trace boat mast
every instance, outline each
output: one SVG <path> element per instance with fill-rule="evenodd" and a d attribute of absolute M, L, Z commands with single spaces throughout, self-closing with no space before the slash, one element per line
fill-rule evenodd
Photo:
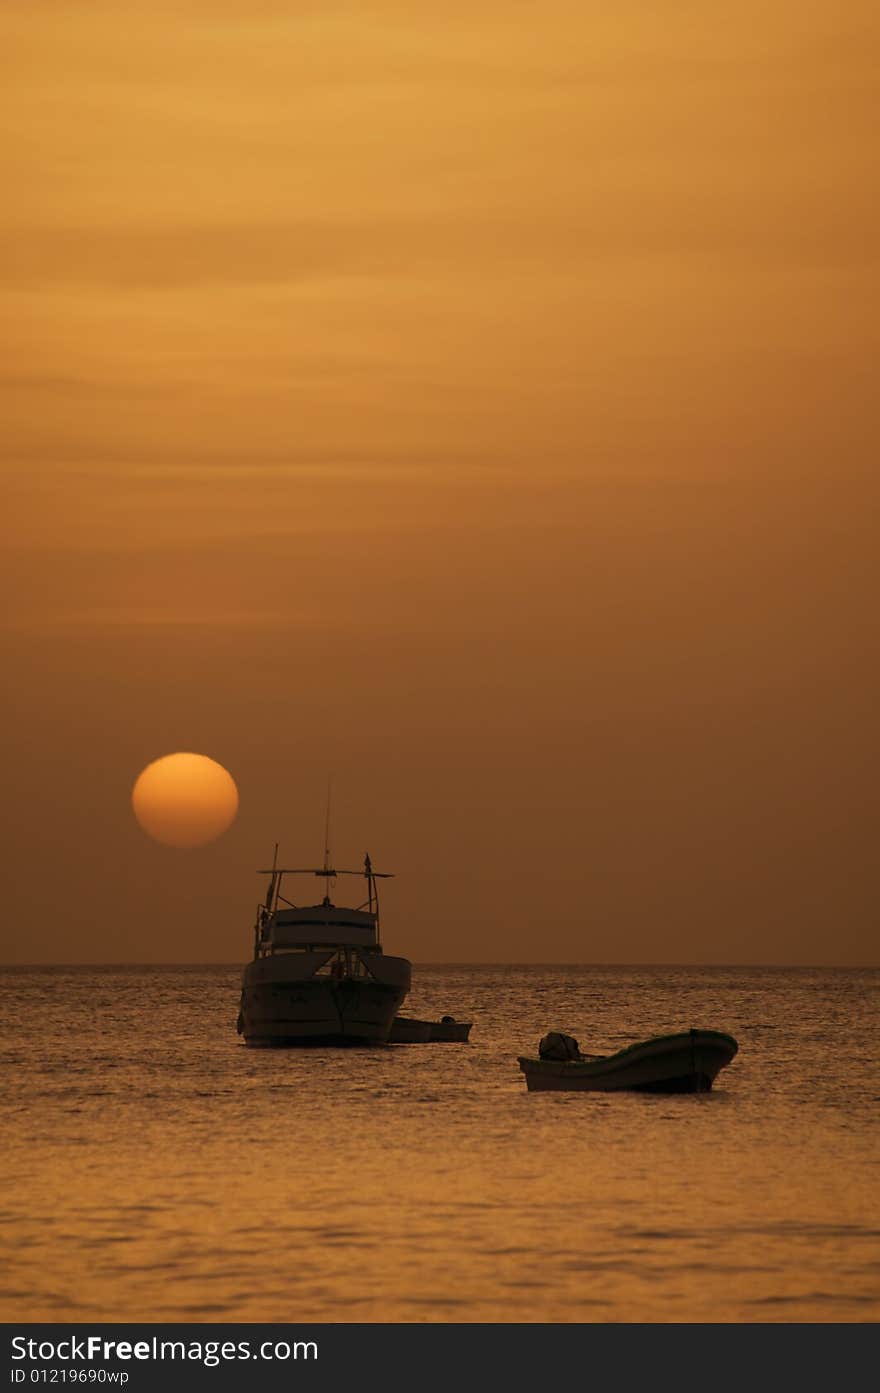
<path fill-rule="evenodd" d="M 365 852 L 364 873 L 368 883 L 368 904 L 369 912 L 375 915 L 376 942 L 380 943 L 380 922 L 378 888 L 376 881 L 376 873 L 373 872 L 370 855 Z"/>
<path fill-rule="evenodd" d="M 325 889 L 324 906 L 330 905 L 329 890 L 329 884 L 332 873 L 331 867 L 330 840 L 331 796 L 332 776 L 328 775 L 324 843 L 323 875 L 325 876 Z"/>
<path fill-rule="evenodd" d="M 269 886 L 266 903 L 267 912 L 272 912 L 272 903 L 276 890 L 280 890 L 280 875 L 278 878 L 278 883 L 276 888 L 277 863 L 278 859 L 279 842 L 274 843 L 273 860 Z"/>
<path fill-rule="evenodd" d="M 259 955 L 262 928 L 272 911 L 272 903 L 276 893 L 276 889 L 280 889 L 280 877 L 277 867 L 279 845 L 277 841 L 274 845 L 273 860 L 268 888 L 264 904 L 258 905 L 255 927 L 254 956 L 255 960 Z"/>

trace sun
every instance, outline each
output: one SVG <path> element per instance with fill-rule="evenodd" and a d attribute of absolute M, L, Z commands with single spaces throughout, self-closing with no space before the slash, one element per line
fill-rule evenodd
<path fill-rule="evenodd" d="M 194 847 L 208 844 L 226 831 L 235 819 L 240 804 L 235 780 L 221 764 L 204 755 L 190 752 L 177 752 L 159 758 L 146 766 L 135 781 L 132 792 L 132 805 L 135 816 L 142 829 L 157 841 L 176 847 Z"/>

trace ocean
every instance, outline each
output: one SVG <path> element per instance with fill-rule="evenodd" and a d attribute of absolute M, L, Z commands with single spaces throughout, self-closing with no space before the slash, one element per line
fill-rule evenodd
<path fill-rule="evenodd" d="M 0 1314 L 5 1321 L 632 1322 L 876 1321 L 880 1315 L 880 1025 L 877 970 L 556 966 L 416 966 L 406 1014 L 473 1020 L 471 1043 L 277 1051 L 247 1049 L 235 1033 L 241 972 L 229 966 L 6 969 L 2 972 L 2 1256 Z M 528 1093 L 516 1062 L 549 1029 L 566 1030 L 592 1053 L 695 1025 L 734 1034 L 741 1050 L 709 1095 Z"/>

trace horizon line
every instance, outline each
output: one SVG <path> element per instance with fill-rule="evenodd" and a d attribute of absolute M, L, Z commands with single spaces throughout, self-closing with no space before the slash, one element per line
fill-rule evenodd
<path fill-rule="evenodd" d="M 452 967 L 584 967 L 607 968 L 680 968 L 685 967 L 719 969 L 787 969 L 856 971 L 880 970 L 880 963 L 760 962 L 639 961 L 631 962 L 564 959 L 560 960 L 537 959 L 495 960 L 439 960 L 412 961 L 413 968 Z M 243 968 L 242 960 L 157 961 L 153 962 L 136 961 L 26 962 L 0 962 L 0 971 L 81 968 Z"/>

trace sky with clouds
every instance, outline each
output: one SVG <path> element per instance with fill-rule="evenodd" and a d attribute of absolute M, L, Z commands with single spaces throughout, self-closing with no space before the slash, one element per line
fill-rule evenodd
<path fill-rule="evenodd" d="M 860 963 L 876 957 L 876 539 L 876 8 L 859 0 L 745 3 L 451 0 L 445 4 L 185 0 L 171 4 L 5 0 L 3 15 L 6 208 L 0 235 L 4 513 L 6 961 L 233 960 L 246 953 L 256 867 L 277 838 L 297 860 L 320 849 L 326 774 L 334 774 L 339 844 L 400 871 L 387 918 L 391 946 L 417 959 Z M 240 783 L 241 819 L 216 846 L 184 855 L 147 843 L 128 812 L 129 787 L 144 763 L 177 748 L 217 757 Z M 67 914 L 35 935 L 20 932 L 47 857 Z M 131 929 L 121 933 L 108 906 L 126 901 Z"/>

